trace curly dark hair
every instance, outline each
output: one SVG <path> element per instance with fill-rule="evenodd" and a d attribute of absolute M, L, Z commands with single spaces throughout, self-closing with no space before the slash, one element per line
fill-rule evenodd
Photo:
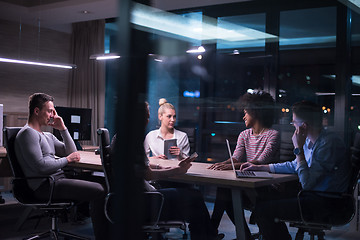
<path fill-rule="evenodd" d="M 240 109 L 246 110 L 249 115 L 253 118 L 259 121 L 264 127 L 269 128 L 273 125 L 275 117 L 275 103 L 273 97 L 268 93 L 264 91 L 260 90 L 254 90 L 253 92 L 249 92 L 243 95 L 240 99 Z"/>

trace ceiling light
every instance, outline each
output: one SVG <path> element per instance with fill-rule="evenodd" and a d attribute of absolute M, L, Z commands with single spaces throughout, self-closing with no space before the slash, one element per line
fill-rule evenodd
<path fill-rule="evenodd" d="M 79 12 L 83 14 L 88 14 L 92 13 L 92 12 L 85 10 Z"/>
<path fill-rule="evenodd" d="M 100 60 L 104 60 L 117 59 L 121 57 L 118 54 L 114 53 L 107 53 L 105 54 L 94 54 L 90 56 L 90 59 Z"/>
<path fill-rule="evenodd" d="M 341 2 L 348 7 L 353 10 L 357 12 L 358 13 L 360 12 L 359 7 L 360 9 L 360 0 L 339 0 L 337 1 Z"/>
<path fill-rule="evenodd" d="M 0 62 L 14 63 L 21 64 L 35 65 L 40 66 L 52 67 L 61 68 L 69 69 L 76 68 L 76 66 L 74 65 L 72 65 L 57 64 L 49 63 L 39 62 L 29 61 L 13 59 L 3 58 L 0 57 Z"/>
<path fill-rule="evenodd" d="M 194 49 L 190 49 L 185 52 L 189 53 L 202 53 L 206 51 L 204 47 L 202 46 L 200 46 Z"/>
<path fill-rule="evenodd" d="M 222 26 L 218 26 L 216 19 L 202 15 L 201 19 L 194 19 L 188 18 L 172 13 L 167 12 L 144 5 L 136 3 L 133 7 L 130 20 L 137 28 L 158 34 L 167 36 L 172 33 L 175 37 L 184 38 L 191 40 L 197 40 L 211 42 L 217 42 L 218 40 L 225 41 L 243 41 L 273 38 L 277 38 L 277 36 L 246 27 L 238 24 L 234 24 L 226 21 L 222 21 Z"/>

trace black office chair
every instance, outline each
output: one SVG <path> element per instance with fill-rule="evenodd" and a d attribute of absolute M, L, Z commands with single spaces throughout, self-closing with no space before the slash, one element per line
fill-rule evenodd
<path fill-rule="evenodd" d="M 177 131 L 178 130 L 186 133 L 188 137 L 190 148 L 190 154 L 196 151 L 197 151 L 196 148 L 197 132 L 197 128 L 185 127 L 176 127 Z"/>
<path fill-rule="evenodd" d="M 67 202 L 63 201 L 59 202 L 52 199 L 52 195 L 54 188 L 54 178 L 51 176 L 25 177 L 25 176 L 17 159 L 15 152 L 15 139 L 17 134 L 21 128 L 19 127 L 5 127 L 4 130 L 4 141 L 7 152 L 7 156 L 10 164 L 13 175 L 12 186 L 12 191 L 13 195 L 21 204 L 39 209 L 45 211 L 46 215 L 51 218 L 51 229 L 47 231 L 28 238 L 26 239 L 36 239 L 43 238 L 47 236 L 57 239 L 61 236 L 84 240 L 89 238 L 86 238 L 62 231 L 58 230 L 58 217 L 62 216 L 64 212 L 71 208 L 74 204 L 74 202 L 68 201 Z M 50 192 L 48 200 L 40 200 L 35 197 L 32 189 L 28 186 L 27 179 L 44 179 L 50 182 Z"/>
<path fill-rule="evenodd" d="M 163 204 L 164 202 L 164 198 L 162 194 L 158 192 L 144 192 L 144 210 L 152 210 L 144 213 L 145 217 L 143 227 L 143 231 L 147 238 L 152 234 L 160 234 L 168 232 L 170 228 L 181 228 L 186 223 L 177 221 L 159 221 Z M 116 195 L 113 191 L 112 182 L 112 172 L 111 157 L 112 147 L 110 142 L 109 131 L 105 128 L 99 128 L 97 132 L 100 138 L 100 155 L 101 159 L 106 183 L 108 191 L 105 201 L 104 211 L 107 218 L 112 224 L 117 222 L 116 216 L 112 213 L 116 212 L 113 210 L 118 202 L 116 199 Z M 185 228 L 185 238 L 186 236 L 186 226 Z"/>
<path fill-rule="evenodd" d="M 330 195 L 335 198 L 338 198 L 347 203 L 337 207 L 336 211 L 330 212 L 324 216 L 314 214 L 310 217 L 305 214 L 306 210 L 305 206 L 303 206 L 300 200 L 305 194 L 311 194 L 315 195 L 322 194 L 325 192 L 311 191 L 307 191 L 303 190 L 299 192 L 298 197 L 298 201 L 300 208 L 301 217 L 301 221 L 291 221 L 283 220 L 281 221 L 289 222 L 289 226 L 298 228 L 298 230 L 295 239 L 298 240 L 302 240 L 304 237 L 304 233 L 306 232 L 310 235 L 310 239 L 313 240 L 316 235 L 319 240 L 323 240 L 325 235 L 324 230 L 330 230 L 334 226 L 341 226 L 346 224 L 350 222 L 355 214 L 356 208 L 354 195 L 354 191 L 357 185 L 359 180 L 360 160 L 360 133 L 356 133 L 354 144 L 351 150 L 351 160 L 352 168 L 350 174 L 351 174 L 349 187 L 346 193 L 332 193 L 326 192 L 325 194 Z"/>

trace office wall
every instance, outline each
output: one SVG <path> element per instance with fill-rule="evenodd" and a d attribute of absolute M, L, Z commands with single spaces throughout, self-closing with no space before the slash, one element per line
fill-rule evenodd
<path fill-rule="evenodd" d="M 55 105 L 67 106 L 67 90 L 70 77 L 73 70 L 34 66 L 28 65 L 4 63 L 0 62 L 0 103 L 4 105 L 4 114 L 9 119 L 11 115 L 27 115 L 27 106 L 28 96 L 35 92 L 45 92 L 55 97 Z M 41 28 L 35 26 L 0 20 L 0 57 L 7 58 L 13 58 L 25 60 L 46 61 L 54 63 L 70 63 L 71 59 L 70 51 L 71 35 L 67 33 Z"/>

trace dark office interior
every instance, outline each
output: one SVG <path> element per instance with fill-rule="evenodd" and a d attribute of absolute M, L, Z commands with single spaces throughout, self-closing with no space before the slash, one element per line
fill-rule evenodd
<path fill-rule="evenodd" d="M 90 140 L 80 141 L 82 145 L 100 146 L 96 130 L 103 127 L 109 129 L 110 137 L 121 132 L 122 138 L 117 142 L 116 159 L 121 159 L 113 166 L 117 170 L 116 182 L 127 181 L 116 185 L 116 191 L 122 195 L 119 217 L 124 224 L 118 229 L 123 235 L 140 239 L 139 234 L 141 213 L 136 209 L 140 202 L 132 197 L 140 192 L 138 179 L 133 170 L 143 157 L 141 150 L 144 134 L 159 127 L 158 114 L 158 100 L 164 97 L 176 107 L 177 120 L 175 128 L 192 130 L 187 134 L 194 139 L 192 150 L 199 154 L 197 162 L 214 163 L 228 159 L 225 139 L 229 139 L 231 148 L 234 150 L 239 133 L 246 129 L 243 110 L 239 106 L 239 98 L 246 93 L 258 89 L 269 92 L 275 100 L 275 120 L 273 128 L 279 131 L 284 141 L 290 142 L 293 131 L 291 105 L 302 100 L 310 100 L 322 106 L 324 127 L 337 133 L 344 141 L 348 149 L 353 145 L 355 135 L 360 129 L 360 4 L 355 0 L 228 0 L 178 1 L 160 0 L 118 1 L 114 0 L 72 1 L 66 0 L 40 1 L 16 1 L 0 0 L 0 58 L 7 58 L 56 63 L 67 63 L 77 67 L 68 70 L 0 62 L 0 102 L 3 106 L 3 127 L 22 127 L 26 122 L 28 96 L 34 92 L 45 92 L 55 97 L 56 106 L 92 109 Z M 359 239 L 358 193 L 356 189 L 356 212 L 351 222 L 341 227 L 326 232 L 326 239 Z M 0 167 L 0 189 L 5 200 L 11 202 L 11 175 L 3 169 L 9 168 L 1 158 Z M 194 184 L 202 193 L 211 211 L 215 196 L 215 186 Z M 143 114 L 138 112 L 137 103 L 148 101 L 150 108 L 150 120 L 145 130 L 141 127 Z M 221 228 L 225 233 L 225 240 L 237 237 L 227 217 Z M 119 59 L 97 61 L 91 56 L 111 53 L 120 55 Z M 84 225 L 68 228 L 84 235 L 91 226 L 90 221 L 86 220 Z M 283 149 L 283 161 L 293 161 L 292 149 Z M 5 234 L 7 240 L 26 236 L 20 232 Z M 89 29 L 90 34 L 77 41 L 82 29 Z M 4 218 L 12 213 L 0 209 L 0 213 Z M 25 224 L 26 235 L 35 229 Z M 75 16 L 69 12 L 79 13 L 85 11 L 90 12 Z M 87 40 L 91 41 L 85 47 L 78 47 Z M 297 233 L 295 228 L 290 231 L 293 236 Z M 18 216 L 22 210 L 14 210 Z M 125 159 L 136 159 L 132 163 Z M 16 223 L 16 217 L 10 219 Z"/>

